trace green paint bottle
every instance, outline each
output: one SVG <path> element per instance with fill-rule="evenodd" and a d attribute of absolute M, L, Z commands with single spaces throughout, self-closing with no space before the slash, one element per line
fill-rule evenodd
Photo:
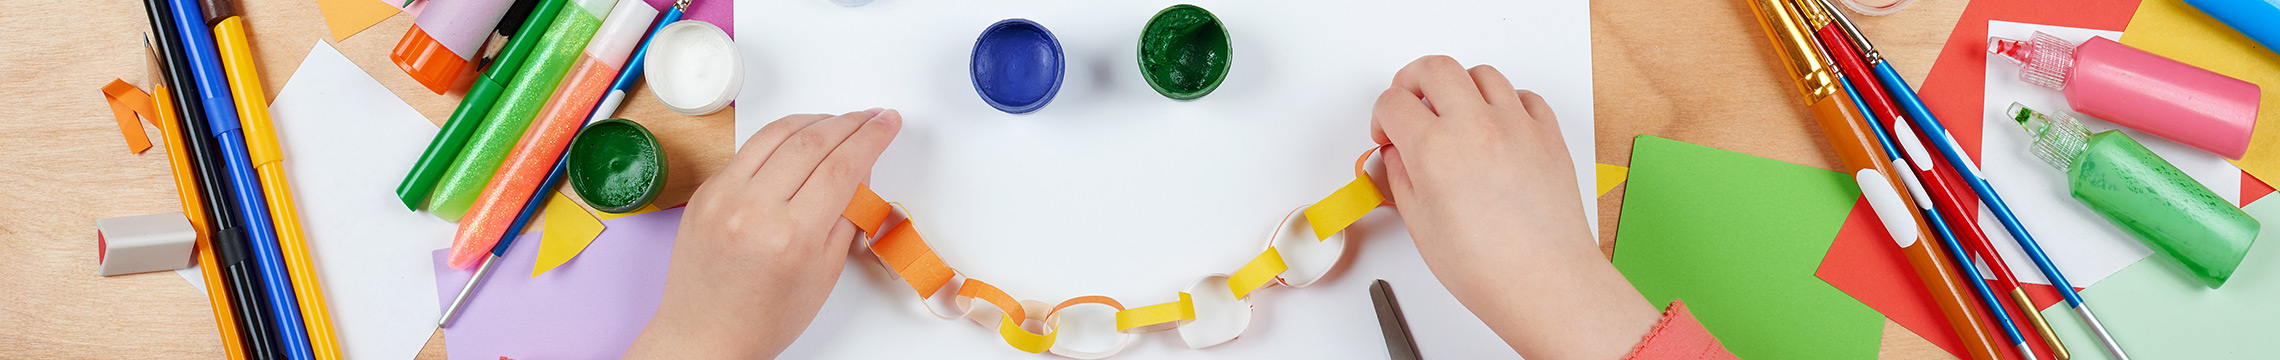
<path fill-rule="evenodd" d="M 2219 288 L 2235 270 L 2259 233 L 2260 223 L 2124 133 L 2114 130 L 2092 134 L 2072 117 L 2062 114 L 2037 112 L 2013 102 L 2007 113 L 2034 138 L 2030 150 L 2040 160 L 2066 172 L 2073 198 L 2156 251 L 2176 261 L 2210 288 Z"/>

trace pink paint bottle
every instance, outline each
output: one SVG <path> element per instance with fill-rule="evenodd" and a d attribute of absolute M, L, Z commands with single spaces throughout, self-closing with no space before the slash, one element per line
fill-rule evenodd
<path fill-rule="evenodd" d="M 2062 92 L 2074 111 L 2231 158 L 2238 159 L 2245 153 L 2258 112 L 2260 88 L 2254 84 L 2140 50 L 2102 37 L 2094 37 L 2078 46 L 2039 31 L 2027 41 L 1990 37 L 1988 51 L 2022 66 L 2020 80 Z"/>

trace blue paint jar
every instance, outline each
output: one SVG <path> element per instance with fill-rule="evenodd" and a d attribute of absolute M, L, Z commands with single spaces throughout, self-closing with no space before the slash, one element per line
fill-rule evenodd
<path fill-rule="evenodd" d="M 1050 102 L 1060 88 L 1066 68 L 1063 51 L 1056 38 L 1042 26 L 1032 21 L 1018 18 L 999 21 L 986 28 L 976 41 L 970 62 L 970 73 L 976 90 L 983 100 L 996 109 L 1013 114 L 1021 114 L 1036 111 Z"/>

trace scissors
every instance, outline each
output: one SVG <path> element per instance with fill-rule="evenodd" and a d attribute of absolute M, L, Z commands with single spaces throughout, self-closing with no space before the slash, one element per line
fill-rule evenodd
<path fill-rule="evenodd" d="M 1409 328 L 1388 282 L 1378 278 L 1370 287 L 1370 292 L 1391 359 L 1396 360 L 1419 360 L 1421 357 Z"/>

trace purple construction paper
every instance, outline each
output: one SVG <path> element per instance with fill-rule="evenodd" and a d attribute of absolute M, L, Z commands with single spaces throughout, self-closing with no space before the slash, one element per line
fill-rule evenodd
<path fill-rule="evenodd" d="M 447 356 L 454 359 L 496 359 L 503 356 L 521 359 L 615 359 L 621 357 L 653 315 L 661 298 L 669 260 L 683 209 L 677 208 L 603 221 L 607 229 L 573 260 L 533 279 L 530 274 L 538 252 L 540 233 L 523 234 L 494 265 L 493 273 L 473 293 L 450 328 L 445 329 Z M 439 307 L 446 309 L 473 272 L 451 268 L 446 264 L 450 248 L 433 252 Z"/>
<path fill-rule="evenodd" d="M 683 15 L 682 20 L 701 20 L 721 28 L 732 37 L 736 34 L 734 30 L 733 11 L 735 1 L 729 0 L 693 0 Z M 675 0 L 644 0 L 650 5 L 658 9 L 661 14 L 669 10 Z"/>

